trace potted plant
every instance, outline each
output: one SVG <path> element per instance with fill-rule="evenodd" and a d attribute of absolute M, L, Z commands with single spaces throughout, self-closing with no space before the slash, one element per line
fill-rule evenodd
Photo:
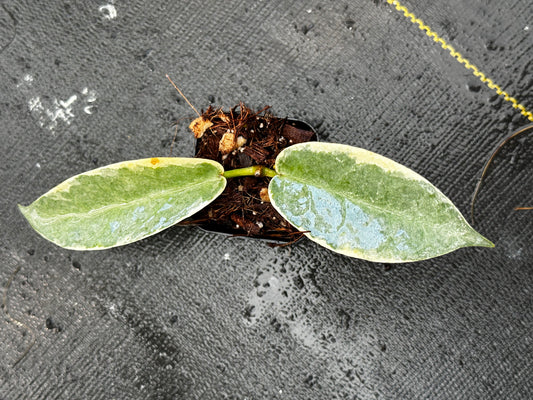
<path fill-rule="evenodd" d="M 422 176 L 392 160 L 367 150 L 342 144 L 317 142 L 315 132 L 306 124 L 275 117 L 264 110 L 255 112 L 241 104 L 227 112 L 210 107 L 189 125 L 198 141 L 196 158 L 157 157 L 121 162 L 92 170 L 72 177 L 50 190 L 28 206 L 19 206 L 23 214 L 35 230 L 45 238 L 64 248 L 79 250 L 97 250 L 119 246 L 143 239 L 178 223 L 197 224 L 229 233 L 289 241 L 302 235 L 333 251 L 349 256 L 379 262 L 397 263 L 428 259 L 468 246 L 494 247 L 492 243 L 474 230 L 448 198 Z"/>

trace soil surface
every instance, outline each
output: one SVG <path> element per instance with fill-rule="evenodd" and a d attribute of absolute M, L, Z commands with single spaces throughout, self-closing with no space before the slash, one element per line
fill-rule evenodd
<path fill-rule="evenodd" d="M 228 111 L 210 107 L 189 126 L 197 138 L 196 157 L 214 160 L 222 164 L 225 170 L 261 165 L 273 169 L 276 157 L 284 148 L 299 143 L 318 139 L 312 127 L 301 121 L 279 118 L 271 114 L 266 107 L 259 111 L 254 111 L 241 103 Z M 199 225 L 207 230 L 245 236 L 269 239 L 288 242 L 298 239 L 302 234 L 281 217 L 269 202 L 267 190 L 270 178 L 266 177 L 244 177 L 228 179 L 226 190 L 214 202 L 182 223 Z"/>

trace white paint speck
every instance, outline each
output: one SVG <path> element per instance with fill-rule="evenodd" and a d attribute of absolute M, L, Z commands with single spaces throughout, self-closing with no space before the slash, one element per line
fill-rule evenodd
<path fill-rule="evenodd" d="M 92 106 L 88 106 L 84 107 L 83 111 L 87 114 L 91 115 L 92 114 L 93 114 L 95 107 L 91 105 Z"/>
<path fill-rule="evenodd" d="M 69 126 L 74 116 L 71 105 L 77 100 L 77 96 L 73 95 L 66 101 L 54 99 L 52 107 L 44 110 L 45 114 L 52 123 L 49 127 L 49 129 L 54 129 L 57 125 L 57 120 L 63 121 Z"/>
<path fill-rule="evenodd" d="M 31 85 L 34 79 L 32 75 L 28 74 L 26 74 L 20 82 L 15 86 L 20 87 L 23 85 Z"/>
<path fill-rule="evenodd" d="M 114 20 L 117 16 L 117 12 L 116 7 L 112 4 L 107 4 L 99 7 L 98 11 L 102 13 L 104 18 L 110 20 Z"/>
<path fill-rule="evenodd" d="M 35 166 L 37 169 L 40 169 L 41 167 L 40 163 L 36 163 Z"/>
<path fill-rule="evenodd" d="M 84 87 L 81 92 L 83 96 L 84 95 L 86 97 L 85 100 L 87 103 L 91 103 L 96 101 L 96 93 L 94 90 L 90 90 L 86 87 Z"/>
<path fill-rule="evenodd" d="M 35 96 L 37 97 L 32 97 L 28 102 L 28 107 L 30 111 L 31 111 L 38 110 L 36 111 L 44 110 L 44 108 L 41 101 L 39 96 Z"/>
<path fill-rule="evenodd" d="M 529 26 L 525 26 L 524 29 L 524 31 L 528 31 L 530 29 Z"/>
<path fill-rule="evenodd" d="M 59 100 L 60 105 L 66 109 L 70 107 L 77 99 L 78 98 L 77 95 L 72 95 L 68 100 L 64 101 Z"/>
<path fill-rule="evenodd" d="M 310 14 L 311 12 L 312 14 L 312 9 L 307 9 L 306 12 Z"/>
<path fill-rule="evenodd" d="M 97 97 L 96 98 L 96 93 L 94 90 L 90 90 L 86 87 L 84 87 L 81 92 L 84 97 L 85 101 L 85 102 L 89 104 L 82 109 L 85 113 L 90 115 L 94 113 L 96 106 L 92 104 L 96 101 Z"/>
<path fill-rule="evenodd" d="M 32 114 L 37 120 L 42 128 L 46 128 L 52 131 L 57 127 L 60 122 L 70 125 L 75 115 L 75 106 L 81 102 L 85 102 L 86 106 L 80 105 L 86 114 L 93 114 L 96 105 L 92 103 L 96 102 L 96 92 L 87 88 L 83 88 L 82 91 L 71 95 L 64 100 L 56 98 L 49 100 L 43 100 L 43 98 L 48 99 L 49 96 L 44 97 L 39 95 L 32 95 L 28 101 L 28 108 Z M 23 82 L 32 82 L 34 78 L 28 75 L 23 78 Z"/>
<path fill-rule="evenodd" d="M 225 253 L 224 255 L 224 259 L 225 261 L 229 261 L 230 259 L 230 255 L 229 253 Z"/>

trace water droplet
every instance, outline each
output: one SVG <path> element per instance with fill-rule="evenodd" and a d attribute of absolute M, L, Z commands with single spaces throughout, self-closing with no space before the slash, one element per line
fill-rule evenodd
<path fill-rule="evenodd" d="M 488 40 L 485 44 L 486 49 L 490 51 L 494 51 L 497 50 L 498 47 L 493 40 Z"/>
<path fill-rule="evenodd" d="M 279 285 L 279 280 L 275 276 L 271 276 L 268 282 L 270 287 L 273 287 L 271 288 L 276 289 Z"/>
<path fill-rule="evenodd" d="M 305 284 L 302 278 L 298 275 L 293 278 L 293 282 L 296 288 L 300 290 L 304 288 Z"/>
<path fill-rule="evenodd" d="M 355 28 L 355 21 L 351 19 L 346 19 L 344 23 L 347 29 L 350 30 L 354 30 Z"/>
<path fill-rule="evenodd" d="M 243 312 L 243 314 L 244 318 L 248 320 L 249 322 L 253 321 L 255 316 L 255 311 L 254 313 L 255 306 L 251 305 L 248 305 Z"/>
<path fill-rule="evenodd" d="M 469 83 L 466 85 L 468 90 L 475 93 L 479 92 L 481 89 L 481 84 L 475 83 Z"/>

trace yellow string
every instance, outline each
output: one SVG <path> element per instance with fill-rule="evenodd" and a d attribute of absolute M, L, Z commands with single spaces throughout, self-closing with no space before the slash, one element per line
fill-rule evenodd
<path fill-rule="evenodd" d="M 479 80 L 487 85 L 490 89 L 495 91 L 498 95 L 503 96 L 504 100 L 510 102 L 513 108 L 518 109 L 522 115 L 526 117 L 533 122 L 533 113 L 529 111 L 513 97 L 512 97 L 492 80 L 489 78 L 474 65 L 470 61 L 465 58 L 442 38 L 436 33 L 420 19 L 418 18 L 397 0 L 387 0 L 388 4 L 395 6 L 396 10 L 402 12 L 405 17 L 409 19 L 412 23 L 417 25 L 419 29 L 423 31 L 436 42 L 440 44 L 443 49 L 447 50 L 452 57 L 453 57 L 466 68 L 472 71 L 473 75 L 479 78 Z"/>

